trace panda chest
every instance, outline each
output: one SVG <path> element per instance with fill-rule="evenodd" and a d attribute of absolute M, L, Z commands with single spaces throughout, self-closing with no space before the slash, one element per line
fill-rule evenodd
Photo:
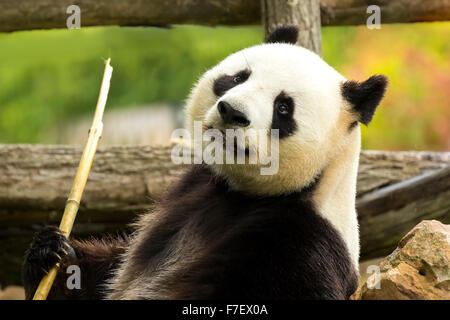
<path fill-rule="evenodd" d="M 316 213 L 313 206 L 305 195 L 298 195 L 262 198 L 248 197 L 236 192 L 226 192 L 219 190 L 214 193 L 207 192 L 203 197 L 196 196 L 196 201 L 189 200 L 176 207 L 183 212 L 172 212 L 167 214 L 183 217 L 177 224 L 179 228 L 177 232 L 171 233 L 170 238 L 166 243 L 177 246 L 176 252 L 191 254 L 192 249 L 198 255 L 202 254 L 215 256 L 215 254 L 239 260 L 263 259 L 265 255 L 277 256 L 281 264 L 290 261 L 298 265 L 298 261 L 321 265 L 334 264 L 351 265 L 349 253 L 341 236 L 329 222 Z M 326 257 L 321 261 L 313 261 L 317 256 Z"/>

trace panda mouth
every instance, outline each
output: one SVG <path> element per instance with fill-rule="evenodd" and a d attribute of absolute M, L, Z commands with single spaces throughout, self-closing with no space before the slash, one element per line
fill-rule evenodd
<path fill-rule="evenodd" d="M 249 157 L 250 153 L 250 150 L 248 146 L 247 145 L 244 149 L 240 147 L 237 143 L 237 139 L 238 138 L 234 137 L 233 146 L 233 152 L 236 158 L 239 150 L 245 151 L 244 152 L 246 158 Z M 226 131 L 223 129 L 221 129 L 215 128 L 211 126 L 204 126 L 204 131 L 206 131 L 212 129 L 219 131 L 223 139 L 223 145 L 224 149 L 226 149 L 227 143 L 227 138 Z"/>

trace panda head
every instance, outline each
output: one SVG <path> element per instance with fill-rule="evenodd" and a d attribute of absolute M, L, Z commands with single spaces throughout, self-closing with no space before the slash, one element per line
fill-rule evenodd
<path fill-rule="evenodd" d="M 295 45 L 298 32 L 297 27 L 279 27 L 269 38 L 267 43 L 244 49 L 229 56 L 202 76 L 188 99 L 186 110 L 188 129 L 193 130 L 195 121 L 201 121 L 203 130 L 216 129 L 225 134 L 226 129 L 267 130 L 269 136 L 270 129 L 278 129 L 278 152 L 277 156 L 278 166 L 277 173 L 272 175 L 261 175 L 261 164 L 210 164 L 213 171 L 227 180 L 232 188 L 250 193 L 269 195 L 294 192 L 308 185 L 323 173 L 336 156 L 345 151 L 351 145 L 358 144 L 358 150 L 351 156 L 358 158 L 359 151 L 360 131 L 358 123 L 368 124 L 384 94 L 388 79 L 381 75 L 375 75 L 363 82 L 349 81 L 331 67 L 313 52 Z M 258 150 L 246 140 L 245 145 L 235 147 L 248 150 Z"/>

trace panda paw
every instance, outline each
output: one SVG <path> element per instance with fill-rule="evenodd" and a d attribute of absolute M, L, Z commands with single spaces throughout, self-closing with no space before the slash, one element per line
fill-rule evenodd
<path fill-rule="evenodd" d="M 22 270 L 22 274 L 25 287 L 35 287 L 40 281 L 43 276 L 48 273 L 53 266 L 64 258 L 76 259 L 76 254 L 69 241 L 60 230 L 60 229 L 54 226 L 48 226 L 35 234 L 34 238 L 30 247 L 26 252 Z"/>

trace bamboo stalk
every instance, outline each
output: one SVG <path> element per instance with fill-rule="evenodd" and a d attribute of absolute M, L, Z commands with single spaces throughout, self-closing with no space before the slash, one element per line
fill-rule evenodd
<path fill-rule="evenodd" d="M 83 151 L 77 172 L 67 201 L 62 219 L 59 227 L 66 237 L 69 237 L 79 208 L 81 199 L 88 177 L 102 132 L 103 128 L 103 124 L 102 120 L 108 93 L 113 69 L 110 65 L 110 57 L 106 62 L 106 64 L 101 87 L 94 117 L 89 133 L 87 142 Z M 46 300 L 56 276 L 59 269 L 59 262 L 42 279 L 34 295 L 33 300 Z"/>

